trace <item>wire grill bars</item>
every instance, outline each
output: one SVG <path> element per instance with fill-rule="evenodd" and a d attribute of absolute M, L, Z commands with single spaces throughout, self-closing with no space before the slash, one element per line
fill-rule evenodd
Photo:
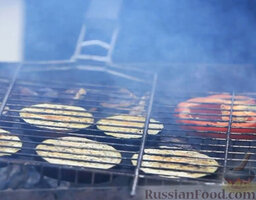
<path fill-rule="evenodd" d="M 158 120 L 169 121 L 165 123 L 165 129 L 162 135 L 156 136 L 161 138 L 161 145 L 169 145 L 184 149 L 191 149 L 201 153 L 206 154 L 218 161 L 219 166 L 214 179 L 224 183 L 226 180 L 226 175 L 232 173 L 239 173 L 235 170 L 246 161 L 244 157 L 250 153 L 251 156 L 247 166 L 250 170 L 249 172 L 244 169 L 244 173 L 249 173 L 246 177 L 250 177 L 254 174 L 255 166 L 255 126 L 255 94 L 251 93 L 241 93 L 237 94 L 234 92 L 227 93 L 223 92 L 213 92 L 205 93 L 195 92 L 185 95 L 181 93 L 168 91 L 170 94 L 166 93 L 158 98 L 155 103 L 154 111 L 163 116 Z M 203 178 L 205 182 L 213 182 L 212 176 Z M 166 117 L 167 112 L 171 114 Z"/>
<path fill-rule="evenodd" d="M 68 70 L 46 70 L 47 66 L 31 72 L 27 66 L 18 66 L 9 83 L 1 86 L 3 107 L 0 124 L 0 128 L 8 132 L 3 134 L 17 136 L 23 144 L 21 148 L 10 144 L 11 139 L 0 138 L 1 153 L 6 155 L 0 157 L 0 161 L 10 166 L 20 165 L 33 168 L 38 177 L 38 182 L 29 186 L 22 184 L 31 189 L 44 187 L 45 176 L 54 178 L 57 187 L 68 181 L 69 186 L 80 186 L 85 183 L 93 185 L 104 182 L 113 183 L 121 177 L 129 177 L 133 179 L 131 195 L 135 194 L 137 184 L 147 184 L 149 180 L 158 180 L 166 183 L 222 183 L 230 172 L 237 172 L 231 169 L 240 166 L 246 153 L 251 155 L 247 165 L 250 169 L 248 177 L 255 171 L 255 126 L 256 122 L 252 116 L 255 111 L 254 99 L 256 94 L 251 93 L 237 94 L 233 92 L 224 97 L 212 97 L 216 102 L 200 102 L 188 109 L 176 109 L 181 102 L 188 102 L 193 105 L 194 98 L 223 94 L 224 93 L 204 93 L 192 92 L 188 94 L 180 93 L 174 90 L 163 90 L 157 87 L 157 77 L 150 74 L 144 74 L 140 72 L 132 72 L 145 81 L 133 81 L 110 77 L 94 71 L 91 75 L 88 71 Z M 6 153 L 6 148 L 20 148 L 15 154 Z M 249 120 L 251 125 L 244 133 L 244 122 Z M 244 103 L 240 98 L 250 98 L 250 102 Z M 162 149 L 155 152 L 149 149 Z M 170 176 L 166 175 L 167 171 L 172 172 Z M 27 180 L 29 175 L 21 178 Z"/>

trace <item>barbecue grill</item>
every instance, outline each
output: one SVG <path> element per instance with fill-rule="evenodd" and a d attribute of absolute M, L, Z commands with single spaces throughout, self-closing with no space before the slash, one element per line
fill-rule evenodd
<path fill-rule="evenodd" d="M 109 191 L 116 187 L 123 186 L 131 195 L 135 195 L 139 186 L 146 185 L 201 184 L 223 184 L 230 169 L 240 165 L 243 161 L 246 153 L 251 155 L 247 165 L 250 169 L 252 174 L 255 167 L 255 139 L 241 139 L 233 138 L 232 135 L 236 134 L 256 135 L 253 127 L 251 133 L 233 133 L 232 128 L 237 116 L 233 114 L 237 96 L 246 96 L 255 99 L 255 93 L 228 91 L 217 92 L 191 91 L 187 92 L 159 87 L 156 74 L 125 67 L 120 68 L 105 66 L 93 66 L 71 62 L 39 63 L 23 63 L 18 65 L 5 63 L 1 64 L 1 87 L 0 128 L 9 131 L 11 135 L 18 136 L 22 142 L 22 148 L 13 155 L 0 157 L 0 161 L 3 165 L 0 170 L 6 174 L 1 178 L 0 185 L 1 191 L 21 191 L 77 189 L 104 189 Z M 100 169 L 96 167 L 78 167 L 47 162 L 36 153 L 35 147 L 47 139 L 54 139 L 67 136 L 85 138 L 112 146 L 121 153 L 121 161 L 117 166 L 110 169 Z M 161 147 L 177 150 L 195 151 L 209 156 L 218 162 L 218 170 L 205 176 L 197 178 L 175 176 L 169 177 L 146 173 L 142 170 L 143 166 L 143 158 L 146 154 L 145 149 Z M 179 103 L 195 97 L 203 97 L 228 92 L 230 96 L 229 103 L 230 108 L 226 120 L 225 132 L 186 129 L 185 127 L 192 125 L 179 122 L 175 109 Z M 93 115 L 94 123 L 88 127 L 80 129 L 72 129 L 65 131 L 53 129 L 55 125 L 40 125 L 40 127 L 28 123 L 20 117 L 20 110 L 25 107 L 45 103 L 49 103 L 83 107 Z M 143 116 L 145 120 L 137 122 L 143 124 L 143 128 L 139 127 L 131 127 L 141 129 L 142 133 L 139 138 L 120 138 L 105 134 L 102 130 L 98 129 L 96 125 L 98 120 L 114 115 L 124 115 Z M 198 120 L 213 121 L 214 112 L 207 112 L 207 110 L 216 110 L 216 108 L 200 108 L 201 112 L 193 113 L 200 117 Z M 149 127 L 151 117 L 156 120 L 155 124 L 163 123 L 164 127 L 156 136 L 148 134 Z M 49 155 L 49 158 L 54 158 L 59 160 L 80 161 L 73 152 L 74 158 L 66 158 Z M 115 100 L 115 107 L 104 107 L 102 103 L 108 102 Z M 225 135 L 225 137 L 206 137 L 211 133 Z M 132 163 L 133 154 L 138 154 L 135 167 Z M 101 161 L 88 161 L 97 164 L 110 164 L 104 162 L 104 156 Z M 113 128 L 131 128 L 124 126 L 116 125 L 107 125 Z M 138 135 L 137 132 L 126 132 L 118 131 L 122 134 Z M 247 105 L 246 110 L 255 111 L 254 105 Z M 120 92 L 123 87 L 129 90 L 132 96 L 127 93 Z M 125 106 L 121 105 L 124 100 L 134 102 Z M 190 172 L 182 169 L 171 169 L 175 172 Z M 81 95 L 77 95 L 80 89 L 86 90 Z M 2 149 L 6 147 L 13 148 L 7 144 L 1 145 Z M 190 165 L 200 167 L 200 163 L 195 163 Z M 47 119 L 47 121 L 56 122 L 56 119 Z M 163 170 L 165 169 L 151 167 L 156 170 Z M 81 122 L 71 121 L 78 124 Z M 72 147 L 66 146 L 67 149 Z"/>

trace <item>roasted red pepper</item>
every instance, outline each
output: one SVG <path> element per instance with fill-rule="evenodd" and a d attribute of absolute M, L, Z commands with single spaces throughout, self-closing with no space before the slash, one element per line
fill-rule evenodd
<path fill-rule="evenodd" d="M 231 111 L 232 101 L 232 96 L 229 94 L 220 94 L 203 97 L 193 98 L 179 104 L 176 109 L 178 119 L 177 121 L 183 124 L 183 128 L 191 130 L 197 130 L 196 134 L 202 136 L 206 136 L 218 138 L 226 138 L 226 133 L 228 132 L 228 128 Z M 256 139 L 256 101 L 250 97 L 244 96 L 235 96 L 233 103 L 232 120 L 231 133 L 230 138 L 235 139 Z"/>

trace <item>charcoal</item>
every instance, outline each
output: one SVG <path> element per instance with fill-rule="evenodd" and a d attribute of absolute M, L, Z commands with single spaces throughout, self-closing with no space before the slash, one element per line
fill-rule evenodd
<path fill-rule="evenodd" d="M 37 90 L 40 95 L 40 96 L 45 97 L 43 96 L 47 97 L 50 97 L 57 98 L 59 94 L 58 93 L 58 92 L 50 88 L 41 88 Z"/>
<path fill-rule="evenodd" d="M 8 177 L 7 177 L 9 173 L 10 169 L 9 167 L 4 167 L 0 168 L 0 175 L 1 173 L 0 180 L 0 190 L 6 189 L 7 185 L 7 181 Z"/>
<path fill-rule="evenodd" d="M 26 168 L 28 174 L 27 179 L 24 185 L 24 188 L 31 188 L 38 183 L 39 183 L 40 179 L 40 175 L 34 168 L 30 167 L 28 168 Z"/>
<path fill-rule="evenodd" d="M 44 180 L 47 181 L 47 182 L 50 186 L 51 188 L 55 188 L 59 186 L 60 187 L 68 187 L 70 186 L 70 182 L 66 181 L 60 181 L 60 182 L 59 184 L 57 179 L 55 179 L 48 177 L 44 177 Z"/>
<path fill-rule="evenodd" d="M 83 88 L 76 88 L 74 89 L 69 89 L 64 92 L 65 94 L 69 94 L 72 95 L 72 99 L 78 100 L 83 98 L 83 96 L 87 94 L 87 91 Z"/>
<path fill-rule="evenodd" d="M 29 88 L 25 87 L 19 87 L 18 91 L 19 89 L 19 92 L 20 95 L 33 96 L 38 96 L 38 93 L 35 91 Z"/>

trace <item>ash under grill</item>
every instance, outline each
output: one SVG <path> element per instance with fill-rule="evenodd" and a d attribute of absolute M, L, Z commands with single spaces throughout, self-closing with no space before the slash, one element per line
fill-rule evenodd
<path fill-rule="evenodd" d="M 241 123 L 241 118 L 248 117 L 248 112 L 255 113 L 255 105 L 237 103 L 237 98 L 242 95 L 255 100 L 255 93 L 239 93 L 229 92 L 229 98 L 223 98 L 228 109 L 221 109 L 213 105 L 219 105 L 219 102 L 202 103 L 189 113 L 194 119 L 184 117 L 180 118 L 179 113 L 176 109 L 178 104 L 197 97 L 205 97 L 218 94 L 223 94 L 223 92 L 192 92 L 186 95 L 182 92 L 174 91 L 165 91 L 157 86 L 156 75 L 130 70 L 126 70 L 117 77 L 113 76 L 113 72 L 103 75 L 103 72 L 88 71 L 83 67 L 74 67 L 73 63 L 62 64 L 53 70 L 53 66 L 35 65 L 22 65 L 20 71 L 13 72 L 11 78 L 1 78 L 1 92 L 3 107 L 0 124 L 0 128 L 10 132 L 2 134 L 16 136 L 20 139 L 22 146 L 17 152 L 0 157 L 0 161 L 3 166 L 0 171 L 7 175 L 2 178 L 0 187 L 2 190 L 9 189 L 48 189 L 65 187 L 69 188 L 86 187 L 131 185 L 132 195 L 136 193 L 137 184 L 146 184 L 209 183 L 217 184 L 225 182 L 225 176 L 231 169 L 241 164 L 247 152 L 251 155 L 247 165 L 251 171 L 255 170 L 255 127 L 251 126 L 247 132 L 243 132 L 244 127 L 234 127 L 234 124 Z M 1 144 L 1 153 L 6 153 L 4 148 L 8 147 L 14 149 L 18 147 L 8 145 L 9 139 L 0 139 L 6 143 Z M 190 123 L 192 121 L 215 123 L 220 121 L 221 125 L 201 125 Z M 159 164 L 159 160 L 151 160 L 160 156 L 167 159 L 161 161 L 161 165 L 147 166 L 146 162 Z M 197 152 L 189 157 L 181 152 Z M 43 157 L 37 152 L 48 152 L 50 154 Z M 63 105 L 71 107 L 49 107 L 49 105 Z M 165 174 L 170 168 L 173 173 L 169 177 Z M 37 146 L 44 144 L 45 149 L 37 150 Z M 161 152 L 152 152 L 147 149 L 161 149 Z M 111 149 L 103 149 L 102 144 L 111 146 Z M 173 153 L 172 155 L 165 155 L 164 150 Z M 238 135 L 251 137 L 248 138 L 234 137 Z M 190 159 L 196 157 L 188 164 L 186 159 Z M 101 166 L 112 166 L 104 170 Z M 101 119 L 108 119 L 104 124 Z M 50 143 L 42 143 L 46 140 L 51 141 Z M 187 166 L 182 169 L 176 166 Z M 69 137 L 64 140 L 59 139 L 64 137 Z M 80 121 L 86 117 L 87 121 Z M 211 159 L 216 162 L 207 162 Z M 20 111 L 25 108 L 31 108 L 26 110 Z M 200 157 L 203 153 L 206 157 Z M 26 114 L 25 118 L 21 113 Z"/>

